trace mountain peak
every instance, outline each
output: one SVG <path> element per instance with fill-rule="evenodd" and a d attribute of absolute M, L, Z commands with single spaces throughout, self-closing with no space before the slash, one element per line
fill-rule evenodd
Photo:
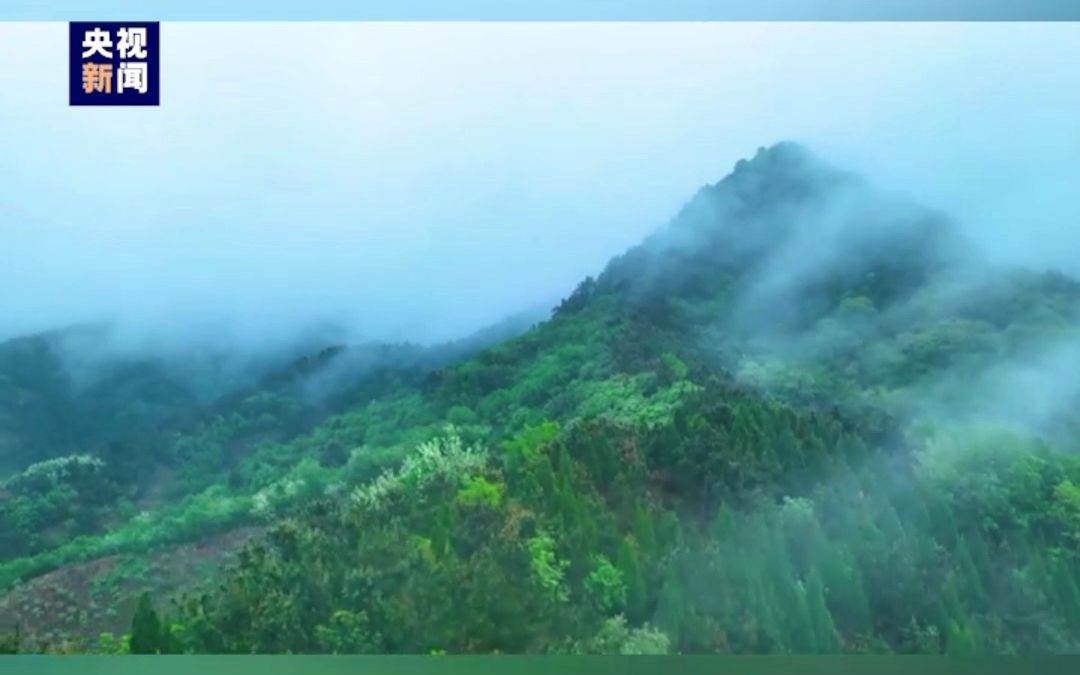
<path fill-rule="evenodd" d="M 810 196 L 843 184 L 853 184 L 858 178 L 853 174 L 840 171 L 817 156 L 805 146 L 793 141 L 782 141 L 773 145 L 760 147 L 752 158 L 737 161 L 732 172 L 722 180 L 706 189 L 710 193 L 729 192 L 741 202 L 751 204 L 774 203 L 791 199 Z"/>
<path fill-rule="evenodd" d="M 768 146 L 760 146 L 752 158 L 741 158 L 736 162 L 735 171 L 774 166 L 789 166 L 819 161 L 808 148 L 798 142 L 787 140 L 783 140 Z"/>
<path fill-rule="evenodd" d="M 859 174 L 838 169 L 798 143 L 786 141 L 760 148 L 751 158 L 737 161 L 733 171 L 717 183 L 703 187 L 667 226 L 612 262 L 598 280 L 601 288 L 626 292 L 633 297 L 718 297 L 732 293 L 752 300 L 753 307 L 787 306 L 827 310 L 839 289 L 862 293 L 882 307 L 914 292 L 942 269 L 959 261 L 962 250 L 950 220 L 915 203 L 880 191 Z M 820 303 L 807 298 L 823 294 Z"/>

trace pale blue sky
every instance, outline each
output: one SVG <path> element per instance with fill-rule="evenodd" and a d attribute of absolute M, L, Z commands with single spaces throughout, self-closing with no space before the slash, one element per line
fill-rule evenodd
<path fill-rule="evenodd" d="M 454 0 L 324 0 L 302 3 L 291 0 L 187 0 L 183 3 L 169 0 L 6 0 L 0 7 L 0 18 L 24 20 L 128 20 L 136 16 L 168 20 L 524 20 L 864 20 L 1074 20 L 1080 17 L 1080 7 L 1072 0 L 768 0 L 545 0 Z"/>
<path fill-rule="evenodd" d="M 282 335 L 304 322 L 333 316 L 368 336 L 440 338 L 459 334 L 521 307 L 557 297 L 669 218 L 700 185 L 722 178 L 738 158 L 783 138 L 803 141 L 823 156 L 955 213 L 992 251 L 1027 262 L 1080 269 L 1076 194 L 1080 176 L 1080 24 L 478 24 L 164 23 L 160 109 L 68 108 L 66 96 L 66 24 L 4 23 L 0 33 L 0 336 L 111 315 L 136 332 L 173 333 L 190 322 L 225 317 L 240 337 Z"/>

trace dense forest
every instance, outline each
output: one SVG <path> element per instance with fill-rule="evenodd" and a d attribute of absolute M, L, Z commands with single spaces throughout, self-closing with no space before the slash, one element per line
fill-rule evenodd
<path fill-rule="evenodd" d="M 7 652 L 196 653 L 751 653 L 906 652 L 964 654 L 1075 651 L 1080 642 L 1080 283 L 1058 273 L 1010 268 L 987 261 L 949 218 L 828 165 L 797 144 L 780 143 L 739 162 L 725 179 L 701 189 L 669 224 L 583 282 L 548 314 L 526 313 L 460 342 L 435 346 L 315 343 L 241 363 L 216 353 L 165 359 L 101 351 L 108 329 L 84 326 L 0 343 L 0 618 Z M 176 561 L 190 558 L 194 567 L 179 575 Z"/>

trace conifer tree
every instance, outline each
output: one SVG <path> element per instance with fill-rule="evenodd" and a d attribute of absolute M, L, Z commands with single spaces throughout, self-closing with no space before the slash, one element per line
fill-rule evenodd
<path fill-rule="evenodd" d="M 946 655 L 953 656 L 969 656 L 975 654 L 977 651 L 976 645 L 977 643 L 975 631 L 968 625 L 953 621 L 948 624 L 945 636 L 945 644 L 944 651 Z"/>
<path fill-rule="evenodd" d="M 1057 563 L 1053 572 L 1053 590 L 1056 601 L 1062 612 L 1068 625 L 1074 630 L 1080 629 L 1080 592 L 1074 576 L 1067 563 L 1063 561 Z"/>
<path fill-rule="evenodd" d="M 821 579 L 816 570 L 813 570 L 808 577 L 805 586 L 806 599 L 808 612 L 813 628 L 816 651 L 820 653 L 834 653 L 839 651 L 841 643 L 833 618 L 826 604 L 823 585 Z"/>
<path fill-rule="evenodd" d="M 980 571 L 973 557 L 969 546 L 967 537 L 961 537 L 958 542 L 955 557 L 956 570 L 960 576 L 960 587 L 970 602 L 980 605 L 986 600 L 986 593 Z"/>
<path fill-rule="evenodd" d="M 625 536 L 620 544 L 617 559 L 617 566 L 622 574 L 626 589 L 626 601 L 627 615 L 630 620 L 636 622 L 644 619 L 647 608 L 647 590 L 641 567 L 637 546 L 631 537 Z"/>
<path fill-rule="evenodd" d="M 846 558 L 846 548 L 840 549 L 841 544 L 834 544 L 824 555 L 819 568 L 828 606 L 833 617 L 844 633 L 859 633 L 869 630 L 871 614 L 868 600 L 866 596 L 862 576 L 857 567 Z"/>
<path fill-rule="evenodd" d="M 139 598 L 132 623 L 130 646 L 132 654 L 155 654 L 160 652 L 162 633 L 161 621 L 153 607 L 148 593 L 142 593 Z"/>
<path fill-rule="evenodd" d="M 817 641 L 816 629 L 809 606 L 806 586 L 799 582 L 791 581 L 791 591 L 784 594 L 788 599 L 787 609 L 788 615 L 788 641 L 791 647 L 798 653 L 816 653 L 819 649 Z"/>
<path fill-rule="evenodd" d="M 656 548 L 656 538 L 653 526 L 652 516 L 646 507 L 638 503 L 635 510 L 634 536 L 642 551 L 643 556 L 647 559 L 654 555 Z"/>

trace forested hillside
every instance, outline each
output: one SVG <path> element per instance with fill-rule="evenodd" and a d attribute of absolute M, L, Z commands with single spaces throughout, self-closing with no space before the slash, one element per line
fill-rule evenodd
<path fill-rule="evenodd" d="M 585 280 L 543 321 L 522 320 L 463 343 L 437 348 L 323 345 L 301 358 L 252 366 L 223 385 L 197 387 L 152 363 L 114 365 L 79 385 L 50 341 L 37 336 L 0 345 L 0 448 L 11 475 L 0 486 L 0 582 L 8 591 L 0 614 L 14 631 L 8 649 L 126 652 L 544 653 L 881 652 L 1000 653 L 1080 649 L 1080 390 L 1080 284 L 1059 274 L 999 267 L 986 261 L 948 218 L 831 167 L 799 146 L 784 142 L 743 161 L 722 181 L 702 188 L 668 225 Z M 121 622 L 127 635 L 101 635 L 89 607 L 50 624 L 34 604 L 33 579 L 115 555 L 123 562 L 96 585 L 145 566 L 163 550 L 241 531 L 251 533 L 231 562 L 213 566 L 211 584 L 161 583 L 130 587 Z"/>

